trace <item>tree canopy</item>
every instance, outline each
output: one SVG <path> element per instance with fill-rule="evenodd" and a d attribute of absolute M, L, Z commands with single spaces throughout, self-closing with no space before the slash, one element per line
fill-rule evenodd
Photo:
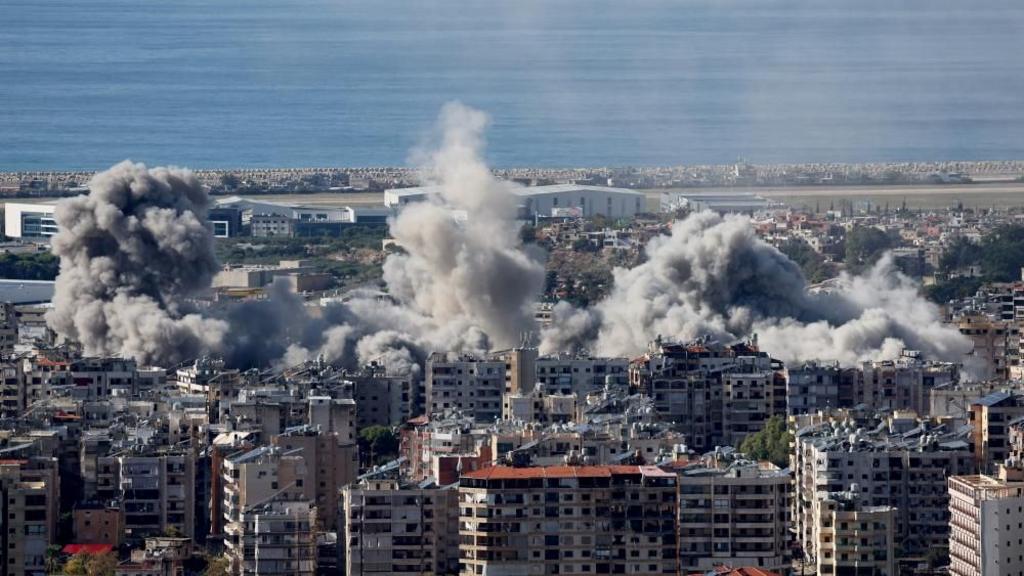
<path fill-rule="evenodd" d="M 359 433 L 358 443 L 362 462 L 367 466 L 389 461 L 397 457 L 399 449 L 399 438 L 391 428 L 383 426 L 376 425 L 364 428 Z"/>
<path fill-rule="evenodd" d="M 767 460 L 783 468 L 789 466 L 790 445 L 793 439 L 792 435 L 788 430 L 784 418 L 780 416 L 774 416 L 766 422 L 764 427 L 761 431 L 747 436 L 740 445 L 740 451 L 750 458 L 758 460 Z"/>
<path fill-rule="evenodd" d="M 845 239 L 845 262 L 848 268 L 854 272 L 872 265 L 878 260 L 885 251 L 895 246 L 897 242 L 885 232 L 877 228 L 865 226 L 856 226 L 847 233 Z"/>

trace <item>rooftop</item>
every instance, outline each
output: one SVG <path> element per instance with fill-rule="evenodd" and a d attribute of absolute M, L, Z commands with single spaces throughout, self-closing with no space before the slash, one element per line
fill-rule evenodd
<path fill-rule="evenodd" d="M 553 479 L 570 478 L 592 478 L 609 477 L 617 475 L 634 475 L 639 474 L 644 476 L 674 478 L 675 475 L 653 466 L 568 466 L 526 467 L 494 466 L 463 474 L 464 478 L 487 480 L 501 480 L 549 478 Z"/>

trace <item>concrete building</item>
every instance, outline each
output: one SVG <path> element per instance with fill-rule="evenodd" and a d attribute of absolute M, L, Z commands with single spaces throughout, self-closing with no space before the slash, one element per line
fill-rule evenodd
<path fill-rule="evenodd" d="M 654 467 L 638 466 L 570 466 L 517 468 L 498 465 L 462 475 L 459 490 L 460 573 L 467 576 L 480 574 L 567 575 L 603 574 L 676 574 L 678 570 L 676 543 L 676 475 Z"/>
<path fill-rule="evenodd" d="M 26 380 L 22 362 L 0 362 L 0 418 L 7 419 L 19 418 L 26 408 Z"/>
<path fill-rule="evenodd" d="M 483 359 L 465 355 L 434 353 L 428 359 L 426 365 L 426 412 L 430 415 L 456 411 L 479 422 L 486 422 L 500 419 L 502 412 L 502 397 L 505 386 L 505 363 L 500 360 Z"/>
<path fill-rule="evenodd" d="M 287 453 L 276 447 L 261 447 L 226 457 L 221 465 L 220 489 L 223 495 L 222 505 L 225 555 L 230 559 L 233 575 L 256 574 L 257 535 L 263 532 L 273 532 L 291 521 L 293 530 L 310 538 L 311 554 L 315 554 L 310 528 L 313 518 L 314 485 L 307 481 L 310 476 L 306 459 L 296 450 Z M 307 544 L 304 537 L 298 540 L 273 538 L 279 544 L 288 544 L 284 547 L 293 549 L 293 562 L 305 558 L 293 548 L 301 548 Z M 299 567 L 274 564 L 260 567 L 274 574 L 291 574 Z M 303 572 L 310 567 L 303 563 Z"/>
<path fill-rule="evenodd" d="M 895 528 L 895 509 L 890 506 L 868 506 L 860 491 L 845 492 L 822 492 L 816 495 L 812 543 L 815 573 L 821 575 L 854 575 L 897 576 Z"/>
<path fill-rule="evenodd" d="M 1020 326 L 1016 321 L 995 319 L 979 314 L 968 314 L 957 319 L 957 326 L 961 334 L 971 339 L 973 345 L 970 355 L 977 361 L 971 365 L 978 372 L 974 375 L 979 379 L 1007 379 L 1011 368 L 1018 365 L 1020 360 Z"/>
<path fill-rule="evenodd" d="M 109 502 L 105 504 L 81 505 L 73 511 L 74 533 L 75 542 L 81 544 L 106 544 L 115 547 L 120 547 L 124 540 L 124 532 L 122 510 L 117 506 L 110 506 Z"/>
<path fill-rule="evenodd" d="M 175 453 L 145 453 L 104 456 L 97 459 L 97 477 L 96 496 L 99 501 L 117 501 L 122 514 L 122 526 L 124 537 L 130 543 L 141 544 L 146 538 L 166 534 L 169 530 L 186 537 L 195 537 L 195 482 L 196 472 L 194 455 L 188 450 Z"/>
<path fill-rule="evenodd" d="M 970 430 L 965 428 L 949 431 L 943 425 L 919 419 L 914 414 L 897 414 L 881 421 L 873 420 L 855 421 L 849 416 L 839 420 L 821 422 L 796 431 L 792 464 L 795 484 L 792 516 L 798 540 L 809 559 L 815 562 L 815 529 L 820 507 L 818 500 L 821 493 L 860 492 L 862 506 L 890 506 L 896 509 L 894 531 L 905 558 L 922 558 L 930 550 L 944 550 L 948 543 L 948 495 L 945 482 L 949 475 L 974 473 L 975 463 L 969 442 Z"/>
<path fill-rule="evenodd" d="M 861 378 L 855 383 L 856 389 L 854 402 L 878 411 L 911 410 L 919 414 L 926 414 L 928 407 L 930 390 L 935 387 L 959 382 L 959 365 L 954 363 L 926 362 L 921 359 L 919 352 L 904 350 L 898 359 L 873 362 L 864 362 L 861 367 Z"/>
<path fill-rule="evenodd" d="M 14 348 L 19 340 L 19 321 L 15 304 L 5 300 L 0 300 L 0 355 L 7 356 L 14 353 Z"/>
<path fill-rule="evenodd" d="M 371 365 L 352 373 L 345 373 L 344 378 L 345 393 L 353 398 L 359 408 L 357 414 L 357 425 L 359 429 L 375 425 L 390 427 L 401 425 L 422 412 L 422 391 L 420 375 L 411 373 L 398 376 L 389 376 L 383 366 Z"/>
<path fill-rule="evenodd" d="M 773 416 L 784 416 L 786 412 L 786 387 L 781 365 L 751 343 L 740 343 L 728 346 L 712 341 L 700 340 L 685 344 L 656 341 L 651 343 L 648 353 L 632 361 L 630 368 L 630 385 L 632 389 L 653 399 L 655 410 L 662 419 L 673 423 L 686 437 L 688 446 L 698 452 L 707 452 L 719 446 L 737 442 L 747 435 L 763 428 L 763 423 Z"/>
<path fill-rule="evenodd" d="M 56 203 L 24 203 L 6 202 L 4 206 L 4 233 L 6 237 L 30 240 L 45 240 L 56 234 L 58 230 L 55 218 Z"/>
<path fill-rule="evenodd" d="M 536 384 L 548 394 L 578 394 L 581 398 L 591 393 L 600 392 L 607 385 L 618 386 L 624 388 L 628 385 L 629 373 L 629 362 L 627 358 L 614 358 L 582 357 L 569 355 L 539 357 L 535 362 Z"/>
<path fill-rule="evenodd" d="M 361 576 L 368 574 L 381 574 L 439 576 L 457 573 L 459 568 L 458 511 L 458 493 L 453 486 L 441 487 L 428 483 L 417 485 L 403 484 L 399 480 L 367 478 L 342 489 L 342 519 L 339 523 L 344 561 L 344 575 Z"/>
<path fill-rule="evenodd" d="M 49 545 L 57 543 L 56 534 L 59 505 L 60 484 L 55 460 L 46 458 L 36 458 L 23 460 L 0 460 L 0 552 L 0 576 L 44 576 L 47 572 L 46 562 Z"/>
<path fill-rule="evenodd" d="M 250 508 L 246 508 L 239 513 L 238 522 L 231 526 L 232 532 L 238 539 L 234 541 L 224 550 L 232 564 L 233 574 L 239 576 L 315 576 L 317 566 L 317 552 L 315 535 L 317 519 L 316 507 L 310 502 L 303 501 L 275 500 Z"/>
<path fill-rule="evenodd" d="M 792 488 L 791 475 L 770 463 L 707 457 L 703 461 L 672 466 L 678 475 L 679 495 L 679 554 L 682 573 L 707 572 L 722 564 L 749 566 L 783 573 L 790 569 L 792 544 L 788 518 Z"/>
<path fill-rule="evenodd" d="M 250 232 L 253 237 L 263 238 L 268 237 L 291 237 L 294 232 L 294 225 L 293 221 L 290 217 L 281 215 L 271 215 L 253 215 L 250 220 Z"/>
<path fill-rule="evenodd" d="M 355 441 L 348 438 L 346 433 L 327 432 L 308 426 L 292 428 L 272 438 L 272 445 L 281 449 L 287 453 L 298 453 L 305 459 L 307 474 L 304 480 L 313 487 L 313 501 L 319 510 L 336 510 L 338 506 L 338 489 L 351 483 L 356 479 L 358 472 L 358 449 Z M 325 514 L 320 519 L 322 528 L 329 531 L 336 531 L 337 516 Z"/>
<path fill-rule="evenodd" d="M 972 441 L 979 470 L 986 472 L 993 471 L 1010 456 L 1011 450 L 1009 423 L 1024 415 L 1024 391 L 999 391 L 990 394 L 970 404 L 970 422 L 973 432 Z"/>
<path fill-rule="evenodd" d="M 815 362 L 810 362 L 797 366 L 786 368 L 787 404 L 787 415 L 814 413 L 820 410 L 827 410 L 841 407 L 840 400 L 840 392 L 843 372 L 837 364 L 823 364 Z"/>
<path fill-rule="evenodd" d="M 1015 576 L 1024 573 L 1024 487 L 1024 473 L 1018 468 L 1001 467 L 998 476 L 975 475 L 954 476 L 949 479 L 950 511 L 950 575 L 955 576 Z"/>

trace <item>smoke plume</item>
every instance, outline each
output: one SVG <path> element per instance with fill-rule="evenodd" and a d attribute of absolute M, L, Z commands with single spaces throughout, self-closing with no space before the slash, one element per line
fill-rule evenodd
<path fill-rule="evenodd" d="M 544 349 L 590 346 L 602 355 L 632 355 L 645 351 L 647 344 L 658 336 L 683 341 L 706 335 L 729 341 L 757 334 L 760 347 L 782 361 L 835 360 L 847 365 L 860 361 L 893 358 L 904 348 L 917 349 L 935 359 L 961 360 L 971 346 L 957 330 L 942 324 L 937 307 L 921 298 L 914 283 L 897 271 L 887 256 L 863 276 L 842 275 L 830 289 L 811 293 L 798 266 L 779 251 L 758 238 L 746 218 L 702 212 L 675 223 L 669 236 L 656 237 L 646 247 L 646 261 L 632 269 L 616 269 L 612 292 L 591 310 L 556 310 L 560 319 L 542 333 Z"/>
<path fill-rule="evenodd" d="M 388 298 L 357 294 L 344 304 L 325 309 L 325 318 L 311 322 L 318 327 L 312 332 L 321 336 L 296 341 L 293 337 L 281 353 L 289 363 L 318 356 L 339 364 L 379 361 L 401 375 L 415 370 L 430 351 L 452 351 L 482 354 L 493 348 L 518 344 L 520 335 L 533 329 L 532 305 L 542 289 L 544 266 L 521 249 L 515 218 L 516 209 L 515 184 L 495 179 L 482 158 L 487 117 L 481 112 L 456 103 L 444 106 L 438 123 L 436 142 L 415 154 L 423 166 L 423 179 L 436 192 L 423 202 L 406 206 L 390 223 L 390 232 L 404 251 L 388 256 L 382 274 L 388 290 Z M 263 349 L 236 356 L 236 363 L 247 364 L 259 359 L 280 356 Z M 284 294 L 256 306 L 276 306 L 275 302 L 286 302 Z M 287 315 L 297 319 L 305 316 L 294 309 Z"/>
<path fill-rule="evenodd" d="M 208 199 L 204 189 L 190 171 L 174 168 L 147 169 L 144 165 L 125 161 L 91 179 L 90 194 L 60 201 L 55 212 L 59 230 L 52 243 L 52 252 L 60 258 L 60 273 L 55 284 L 54 307 L 47 315 L 48 324 L 60 335 L 79 341 L 88 355 L 129 355 L 144 363 L 173 362 L 190 357 L 222 341 L 226 327 L 223 322 L 205 318 L 187 309 L 184 299 L 208 287 L 218 267 L 213 255 L 212 238 L 204 223 Z"/>

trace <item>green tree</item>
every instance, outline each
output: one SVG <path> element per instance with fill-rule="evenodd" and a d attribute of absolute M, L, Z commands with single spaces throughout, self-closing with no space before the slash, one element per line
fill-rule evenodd
<path fill-rule="evenodd" d="M 813 249 L 807 242 L 801 239 L 791 239 L 779 246 L 779 250 L 800 266 L 805 277 L 812 283 L 817 283 L 836 276 L 834 266 L 826 262 L 824 257 Z"/>
<path fill-rule="evenodd" d="M 108 552 L 103 554 L 96 554 L 91 556 L 86 563 L 86 576 L 114 576 L 118 565 L 118 557 L 112 552 Z"/>
<path fill-rule="evenodd" d="M 740 445 L 740 451 L 748 457 L 757 460 L 767 460 L 783 468 L 789 466 L 790 445 L 793 439 L 792 435 L 788 430 L 784 418 L 780 416 L 774 416 L 765 423 L 764 428 L 760 431 L 747 436 Z"/>
<path fill-rule="evenodd" d="M 882 230 L 873 227 L 857 226 L 848 232 L 845 239 L 845 262 L 850 270 L 857 271 L 872 265 L 877 261 L 886 250 L 895 246 L 894 240 Z"/>
<path fill-rule="evenodd" d="M 399 448 L 399 439 L 391 428 L 383 426 L 370 426 L 360 431 L 358 442 L 360 450 L 361 460 L 366 466 L 387 462 L 397 457 Z"/>
<path fill-rule="evenodd" d="M 225 556 L 219 556 L 210 559 L 202 573 L 203 576 L 230 576 L 230 562 Z"/>
<path fill-rule="evenodd" d="M 945 249 L 941 257 L 939 263 L 939 269 L 944 272 L 950 272 L 971 266 L 979 263 L 982 257 L 983 249 L 981 245 L 973 242 L 964 237 L 959 237 Z"/>
<path fill-rule="evenodd" d="M 60 572 L 69 576 L 86 576 L 86 566 L 88 559 L 88 555 L 84 553 L 80 552 L 71 557 L 64 565 Z"/>

